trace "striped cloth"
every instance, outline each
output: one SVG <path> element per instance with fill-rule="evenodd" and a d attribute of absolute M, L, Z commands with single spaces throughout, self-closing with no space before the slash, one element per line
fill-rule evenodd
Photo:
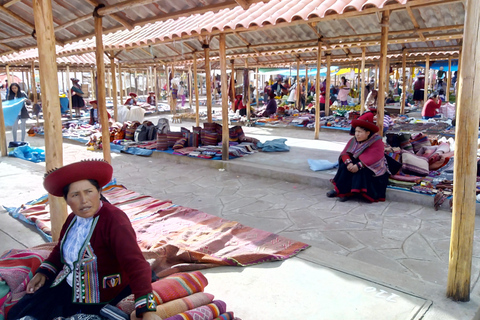
<path fill-rule="evenodd" d="M 212 294 L 202 292 L 198 292 L 183 298 L 173 300 L 157 306 L 156 314 L 161 318 L 164 319 L 189 310 L 211 303 L 214 298 Z"/>
<path fill-rule="evenodd" d="M 157 304 L 160 305 L 169 301 L 170 301 L 188 296 L 198 292 L 203 292 L 204 289 L 208 282 L 204 275 L 199 271 L 195 271 L 190 273 L 178 273 L 152 283 L 152 287 Z"/>
<path fill-rule="evenodd" d="M 233 320 L 235 319 L 234 314 L 233 312 L 226 312 L 222 314 L 213 320 Z"/>
<path fill-rule="evenodd" d="M 213 302 L 207 305 L 202 306 L 176 315 L 163 320 L 212 320 L 218 317 L 222 314 L 226 312 L 226 305 L 224 301 L 218 300 L 214 300 Z"/>

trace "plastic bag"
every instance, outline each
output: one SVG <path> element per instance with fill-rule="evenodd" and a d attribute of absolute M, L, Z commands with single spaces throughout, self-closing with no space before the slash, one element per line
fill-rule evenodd
<path fill-rule="evenodd" d="M 14 150 L 9 152 L 9 156 L 15 157 L 36 163 L 40 162 L 45 161 L 45 152 L 43 149 L 37 148 L 33 148 L 27 145 L 23 145 L 25 146 L 20 146 L 15 148 Z"/>

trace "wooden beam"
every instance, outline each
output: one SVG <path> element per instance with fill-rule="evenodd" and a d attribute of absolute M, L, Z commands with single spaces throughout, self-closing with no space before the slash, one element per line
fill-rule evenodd
<path fill-rule="evenodd" d="M 362 114 L 366 111 L 365 108 L 366 97 L 365 96 L 365 87 L 367 83 L 368 79 L 368 76 L 366 80 L 365 73 L 365 66 L 366 48 L 362 48 L 362 60 L 360 70 L 361 77 L 359 83 L 360 81 L 360 88 L 361 108 L 360 113 Z"/>
<path fill-rule="evenodd" d="M 317 67 L 316 65 L 317 70 L 316 74 L 315 91 L 315 126 L 314 139 L 319 139 L 320 125 L 320 80 L 321 58 L 322 44 L 319 40 L 318 44 L 317 55 Z"/>
<path fill-rule="evenodd" d="M 473 245 L 475 221 L 477 153 L 479 121 L 479 113 L 478 102 L 480 98 L 480 82 L 474 80 L 478 75 L 480 56 L 480 9 L 480 1 L 467 1 L 465 9 L 465 33 L 462 56 L 461 78 L 459 78 L 456 120 L 456 136 L 454 172 L 452 226 L 450 245 L 448 277 L 447 284 L 447 296 L 456 301 L 470 301 L 470 291 Z"/>
<path fill-rule="evenodd" d="M 231 59 L 230 61 L 231 65 L 231 80 L 230 84 L 231 92 L 231 97 L 230 95 L 231 103 L 233 104 L 235 100 L 235 94 L 236 96 L 235 87 L 235 70 L 234 65 L 235 67 L 234 60 L 235 59 Z"/>
<path fill-rule="evenodd" d="M 35 25 L 26 20 L 22 17 L 13 12 L 4 6 L 0 6 L 0 12 L 1 12 L 12 18 L 18 23 L 18 22 L 28 27 L 33 30 L 35 29 Z"/>
<path fill-rule="evenodd" d="M 121 64 L 119 63 L 118 62 L 118 66 L 119 82 L 119 92 L 120 104 L 123 105 L 124 103 L 123 97 L 124 95 L 123 88 L 123 84 L 124 80 L 122 74 L 121 68 Z"/>
<path fill-rule="evenodd" d="M 297 67 L 296 86 L 296 109 L 300 111 L 300 106 L 301 92 L 302 84 L 301 84 L 299 72 L 300 72 L 300 58 L 299 60 L 297 56 Z"/>
<path fill-rule="evenodd" d="M 158 108 L 160 97 L 160 89 L 159 80 L 160 74 L 157 73 L 158 66 L 154 66 L 154 82 L 155 100 L 155 109 L 156 113 L 159 109 Z"/>
<path fill-rule="evenodd" d="M 193 79 L 195 94 L 195 105 L 196 105 L 195 109 L 196 115 L 195 120 L 196 118 L 196 125 L 198 128 L 199 124 L 199 98 L 198 85 L 197 66 L 196 52 L 194 52 L 193 55 L 193 70 L 194 76 L 193 74 Z"/>
<path fill-rule="evenodd" d="M 243 89 L 246 91 L 245 98 L 244 96 L 244 101 L 246 104 L 247 111 L 246 109 L 247 120 L 250 120 L 250 98 L 251 94 L 250 89 L 250 82 L 248 68 L 248 59 L 245 59 L 245 68 L 247 71 L 247 81 L 248 87 Z M 245 81 L 244 82 L 245 84 Z"/>
<path fill-rule="evenodd" d="M 55 46 L 55 40 L 53 29 L 52 2 L 49 0 L 33 0 L 32 4 L 33 8 L 39 55 L 39 62 L 40 78 L 42 97 L 42 105 L 44 120 L 45 153 L 46 161 L 46 172 L 63 166 L 62 130 L 61 115 L 59 111 L 61 108 L 59 99 L 58 82 Z M 63 197 L 57 197 L 49 194 L 49 201 L 52 236 L 53 241 L 58 241 L 61 229 L 67 217 L 67 212 L 66 203 Z"/>
<path fill-rule="evenodd" d="M 329 116 L 330 110 L 330 91 L 331 77 L 331 73 L 330 69 L 331 65 L 331 55 L 330 53 L 326 53 L 326 62 L 327 66 L 326 77 L 326 83 L 325 102 L 325 116 Z"/>
<path fill-rule="evenodd" d="M 405 114 L 405 109 L 407 92 L 406 91 L 407 83 L 406 85 L 407 80 L 406 73 L 406 61 L 407 51 L 405 47 L 404 50 L 402 57 L 402 90 L 401 103 L 400 114 Z"/>
<path fill-rule="evenodd" d="M 7 8 L 12 5 L 18 2 L 23 1 L 21 0 L 11 0 L 9 1 L 3 5 L 6 9 Z"/>
<path fill-rule="evenodd" d="M 6 132 L 4 116 L 3 108 L 1 98 L 0 101 L 0 153 L 2 157 L 6 157 L 8 153 L 7 152 L 7 145 Z"/>
<path fill-rule="evenodd" d="M 117 91 L 116 70 L 116 65 L 113 57 L 111 57 L 110 60 L 110 68 L 111 78 L 112 88 L 111 95 L 113 102 L 114 121 L 117 122 L 118 120 L 118 106 Z"/>
<path fill-rule="evenodd" d="M 205 66 L 205 71 L 206 75 L 205 79 L 206 83 L 206 97 L 207 103 L 206 101 L 207 107 L 207 120 L 210 124 L 212 121 L 212 100 L 210 72 L 209 50 L 209 44 L 204 44 Z M 228 87 L 223 87 L 223 88 L 226 88 L 221 90 L 225 90 Z M 228 89 L 226 93 L 228 96 Z"/>
<path fill-rule="evenodd" d="M 250 4 L 245 0 L 235 0 L 235 2 L 245 10 L 247 10 L 250 6 Z"/>
<path fill-rule="evenodd" d="M 97 99 L 98 113 L 100 120 L 102 136 L 102 147 L 104 160 L 111 164 L 110 141 L 110 137 L 108 117 L 107 108 L 106 109 L 105 75 L 104 52 L 102 34 L 102 17 L 94 14 L 94 23 L 96 35 L 96 49 L 97 83 Z M 96 79 L 92 79 L 93 83 Z"/>
<path fill-rule="evenodd" d="M 430 62 L 430 58 L 428 55 L 426 58 L 426 62 L 424 74 L 425 74 L 424 91 L 424 99 L 423 103 L 425 104 L 427 102 L 428 98 L 428 93 L 430 78 L 429 74 L 430 72 L 430 67 L 429 69 Z"/>
<path fill-rule="evenodd" d="M 419 28 L 420 30 L 420 27 L 414 16 L 413 12 L 410 6 L 406 6 L 406 10 L 415 28 L 416 29 L 417 29 L 417 33 L 422 40 L 425 41 L 425 38 L 422 32 L 418 31 Z"/>
<path fill-rule="evenodd" d="M 228 107 L 228 95 L 224 93 L 222 95 L 222 161 L 229 161 L 229 130 Z M 222 91 L 227 91 L 226 88 L 228 87 L 227 80 L 227 70 L 226 53 L 225 34 L 220 34 L 219 40 L 220 54 L 221 80 Z M 211 87 L 211 84 L 207 82 L 207 87 Z"/>
<path fill-rule="evenodd" d="M 70 89 L 68 85 L 67 87 L 67 95 L 69 103 L 69 109 L 70 117 L 72 120 L 73 116 L 72 97 L 71 87 Z M 70 67 L 68 64 L 66 68 L 66 72 L 67 84 L 71 83 L 70 82 Z"/>
<path fill-rule="evenodd" d="M 384 111 L 385 97 L 385 90 L 387 90 L 387 81 L 386 77 L 387 63 L 387 48 L 388 36 L 389 22 L 390 12 L 385 10 L 382 14 L 381 27 L 382 36 L 381 47 L 379 77 L 379 85 L 377 103 L 377 125 L 379 128 L 379 134 L 382 135 L 383 133 Z"/>
<path fill-rule="evenodd" d="M 255 71 L 256 71 L 256 106 L 258 109 L 259 105 L 259 73 L 258 66 Z"/>

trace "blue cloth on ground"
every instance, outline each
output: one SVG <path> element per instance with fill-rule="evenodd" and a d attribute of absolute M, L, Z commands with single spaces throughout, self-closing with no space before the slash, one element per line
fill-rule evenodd
<path fill-rule="evenodd" d="M 259 142 L 257 143 L 257 147 L 261 149 L 262 149 L 263 152 L 283 152 L 290 151 L 290 147 L 284 143 L 288 140 L 286 139 L 280 138 L 278 139 L 270 140 L 263 143 Z"/>
<path fill-rule="evenodd" d="M 153 150 L 143 149 L 144 148 L 130 147 L 124 147 L 124 149 L 120 150 L 121 153 L 125 153 L 134 155 L 145 156 L 151 156 L 153 152 Z"/>
<path fill-rule="evenodd" d="M 36 163 L 40 162 L 45 161 L 45 152 L 43 149 L 37 148 L 33 148 L 28 145 L 23 145 L 25 146 L 20 146 L 15 148 L 13 151 L 9 152 L 9 156 L 15 157 L 30 161 Z"/>
<path fill-rule="evenodd" d="M 21 110 L 24 104 L 25 98 L 20 98 L 22 99 L 17 99 L 9 100 L 2 102 L 2 106 L 4 115 L 4 120 L 5 126 L 13 126 L 14 123 L 20 113 Z"/>
<path fill-rule="evenodd" d="M 314 171 L 319 171 L 332 169 L 338 167 L 338 162 L 331 162 L 327 160 L 322 160 L 324 159 L 318 160 L 308 159 L 308 162 L 311 170 Z"/>

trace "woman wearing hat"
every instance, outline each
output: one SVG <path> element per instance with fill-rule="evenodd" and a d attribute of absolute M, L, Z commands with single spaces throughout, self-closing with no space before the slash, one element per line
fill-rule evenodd
<path fill-rule="evenodd" d="M 129 98 L 125 101 L 124 105 L 137 105 L 137 99 L 136 101 L 137 94 L 133 92 L 130 92 L 129 94 L 130 98 Z"/>
<path fill-rule="evenodd" d="M 24 102 L 21 110 L 14 122 L 12 128 L 13 141 L 16 142 L 17 140 L 18 122 L 21 121 L 21 141 L 25 141 L 26 131 L 26 122 L 30 117 L 27 109 L 25 104 L 31 104 L 31 102 L 28 98 L 25 92 L 21 90 L 19 85 L 16 83 L 11 83 L 6 100 L 22 99 L 26 99 Z"/>
<path fill-rule="evenodd" d="M 416 106 L 420 105 L 424 99 L 425 80 L 425 76 L 422 73 L 418 74 L 417 79 L 414 83 L 414 94 L 413 99 Z"/>
<path fill-rule="evenodd" d="M 153 106 L 157 105 L 156 104 L 156 99 L 155 92 L 151 91 L 150 93 L 149 91 L 149 97 L 148 95 L 146 102 L 147 100 L 147 103 Z"/>
<path fill-rule="evenodd" d="M 101 123 L 100 117 L 100 113 L 98 111 L 98 107 L 97 100 L 93 100 L 89 101 L 89 103 L 91 105 L 90 114 L 90 119 L 89 123 L 90 125 L 94 125 L 98 123 Z M 111 115 L 107 112 L 107 115 L 109 120 L 111 119 Z"/>
<path fill-rule="evenodd" d="M 348 105 L 347 98 L 350 92 L 350 86 L 347 79 L 343 76 L 341 78 L 341 83 L 339 87 L 338 97 L 337 95 L 337 97 L 340 102 L 341 105 L 344 106 Z"/>
<path fill-rule="evenodd" d="M 327 193 L 327 197 L 339 197 L 340 202 L 346 201 L 350 196 L 359 195 L 371 202 L 384 201 L 388 179 L 390 175 L 384 154 L 384 145 L 381 138 L 377 133 L 379 129 L 373 122 L 358 119 L 352 121 L 352 127 L 355 128 L 354 138 L 349 141 L 341 154 L 339 160 L 339 168 L 332 182 L 335 188 Z"/>
<path fill-rule="evenodd" d="M 277 110 L 277 104 L 275 98 L 275 94 L 273 91 L 269 91 L 268 93 L 269 97 L 269 100 L 265 110 L 262 115 L 264 117 L 270 117 L 270 116 L 275 114 Z"/>
<path fill-rule="evenodd" d="M 79 79 L 75 78 L 71 78 L 72 84 L 71 90 L 72 98 L 71 96 L 72 102 L 72 108 L 75 109 L 76 118 L 81 116 L 81 109 L 85 107 L 85 103 L 82 95 L 84 94 L 79 83 Z"/>
<path fill-rule="evenodd" d="M 40 266 L 26 288 L 27 294 L 8 312 L 8 319 L 18 319 L 29 315 L 37 320 L 50 320 L 57 317 L 69 317 L 78 313 L 98 315 L 101 309 L 107 304 L 115 305 L 124 298 L 133 293 L 135 297 L 136 316 L 145 319 L 161 319 L 154 313 L 156 306 L 151 285 L 151 269 L 137 244 L 135 232 L 126 214 L 108 202 L 101 194 L 101 190 L 112 178 L 113 168 L 107 162 L 99 160 L 90 160 L 71 164 L 48 173 L 44 180 L 44 187 L 52 195 L 64 198 L 72 210 L 62 228 L 59 241 L 49 256 Z"/>

